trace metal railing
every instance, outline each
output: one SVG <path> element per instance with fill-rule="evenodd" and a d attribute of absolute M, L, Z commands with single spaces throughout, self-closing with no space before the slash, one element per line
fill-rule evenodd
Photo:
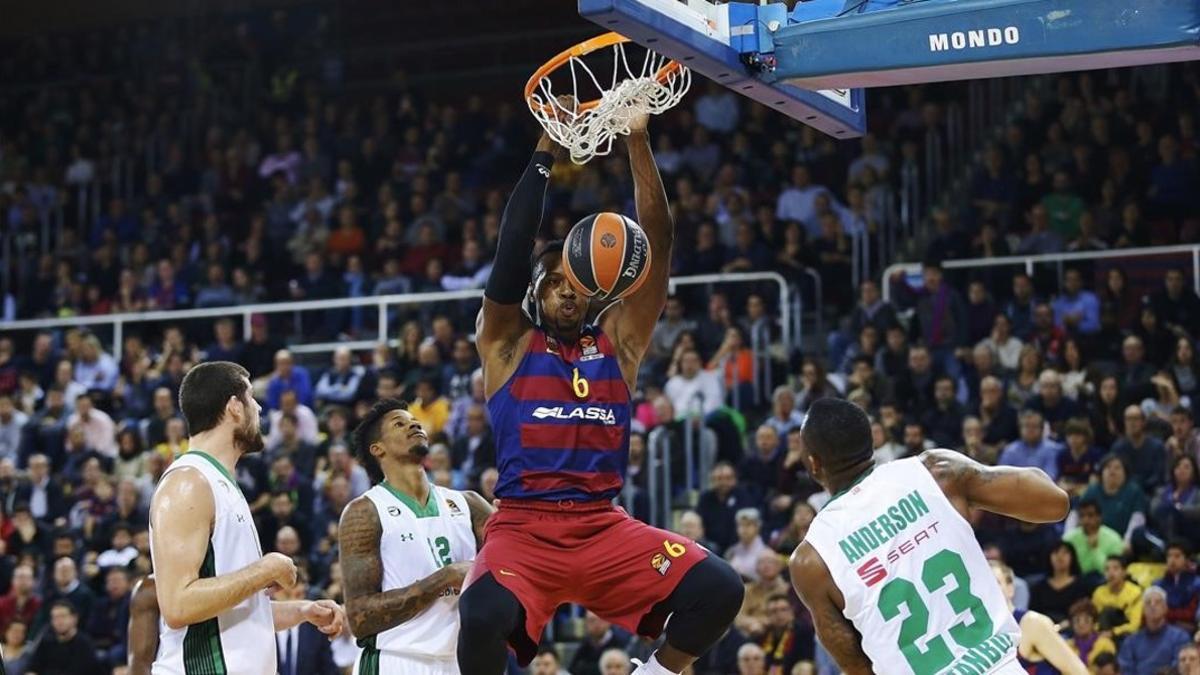
<path fill-rule="evenodd" d="M 967 93 L 965 105 L 955 102 L 947 103 L 941 123 L 925 127 L 923 136 L 917 139 L 911 153 L 900 152 L 895 174 L 896 196 L 888 211 L 895 214 L 896 223 L 888 223 L 886 233 L 879 236 L 879 270 L 897 257 L 902 242 L 915 240 L 920 227 L 940 198 L 968 177 L 976 154 L 1006 120 L 1015 102 L 1021 101 L 1026 90 L 1045 80 L 1017 77 L 970 81 L 966 85 Z"/>
<path fill-rule="evenodd" d="M 1021 266 L 1026 274 L 1033 276 L 1035 271 L 1035 265 L 1042 263 L 1056 264 L 1060 283 L 1064 264 L 1075 261 L 1110 259 L 1124 259 L 1171 255 L 1176 256 L 1186 254 L 1191 256 L 1193 280 L 1193 288 L 1200 294 L 1200 243 L 1180 245 L 1134 248 L 1101 251 L 980 258 L 944 261 L 942 266 L 947 269 L 957 269 L 1004 266 Z M 918 272 L 922 266 L 918 263 L 897 263 L 888 267 L 883 273 L 881 287 L 883 299 L 888 302 L 891 298 L 890 279 L 897 272 L 912 274 Z"/>
<path fill-rule="evenodd" d="M 681 426 L 683 441 L 684 480 L 680 491 L 676 489 L 672 471 L 673 448 L 670 432 L 662 425 L 651 431 L 647 438 L 644 468 L 647 472 L 648 524 L 669 529 L 673 527 L 671 514 L 676 504 L 677 493 L 684 495 L 685 504 L 689 507 L 693 506 L 700 491 L 706 488 L 707 478 L 715 461 L 716 451 L 715 442 L 708 448 L 704 440 L 705 431 L 712 434 L 703 424 L 702 418 L 688 417 Z"/>
<path fill-rule="evenodd" d="M 91 326 L 109 327 L 112 331 L 113 355 L 120 360 L 125 325 L 132 324 L 174 322 L 194 319 L 241 318 L 244 337 L 249 335 L 251 318 L 254 314 L 285 314 L 312 311 L 340 310 L 358 307 L 374 307 L 377 313 L 378 331 L 376 339 L 349 340 L 300 344 L 290 349 L 297 353 L 328 353 L 342 346 L 356 350 L 373 348 L 379 341 L 388 340 L 389 310 L 399 306 L 415 306 L 483 298 L 482 290 L 469 290 L 402 294 L 349 298 L 241 305 L 213 308 L 129 313 L 63 318 L 20 320 L 0 323 L 1 331 L 50 330 Z M 672 277 L 669 282 L 670 292 L 683 285 L 767 282 L 779 285 L 780 328 L 784 343 L 789 345 L 792 338 L 792 306 L 788 301 L 789 287 L 781 275 L 772 271 Z"/>
<path fill-rule="evenodd" d="M 713 286 L 724 283 L 749 282 L 768 282 L 776 284 L 779 288 L 778 302 L 780 310 L 779 320 L 783 343 L 787 345 L 793 345 L 793 339 L 792 308 L 788 301 L 789 295 L 789 287 L 786 280 L 781 274 L 774 272 L 744 272 L 742 273 L 714 274 L 673 277 L 669 280 L 669 293 L 673 295 L 678 286 L 691 285 L 706 285 Z"/>

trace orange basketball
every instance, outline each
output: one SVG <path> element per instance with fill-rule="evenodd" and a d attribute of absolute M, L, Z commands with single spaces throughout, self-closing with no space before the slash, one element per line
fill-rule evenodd
<path fill-rule="evenodd" d="M 566 277 L 577 292 L 595 300 L 616 300 L 635 292 L 645 280 L 650 265 L 651 253 L 649 243 L 644 231 L 636 222 L 620 214 L 604 212 L 586 217 L 573 226 L 564 242 L 563 265 Z"/>

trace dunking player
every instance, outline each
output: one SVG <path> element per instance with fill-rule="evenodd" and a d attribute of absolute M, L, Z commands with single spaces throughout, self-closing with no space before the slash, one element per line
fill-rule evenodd
<path fill-rule="evenodd" d="M 793 585 L 812 614 L 818 639 L 847 675 L 881 672 L 923 675 L 937 673 L 1018 675 L 1024 672 L 1017 659 L 1019 627 L 966 519 L 969 509 L 980 509 L 1034 523 L 1056 522 L 1067 516 L 1069 498 L 1038 468 L 986 467 L 958 452 L 932 449 L 917 457 L 875 466 L 869 419 L 855 404 L 829 398 L 813 402 L 803 428 L 803 460 L 816 480 L 835 495 L 813 521 L 805 539 L 792 555 L 790 566 Z"/>
<path fill-rule="evenodd" d="M 739 578 L 725 562 L 683 537 L 637 522 L 611 504 L 622 486 L 627 461 L 631 411 L 630 395 L 654 326 L 667 298 L 673 226 L 642 116 L 626 140 L 635 187 L 637 214 L 653 252 L 646 282 L 634 293 L 600 314 L 597 324 L 585 325 L 590 303 L 571 288 L 562 271 L 562 243 L 551 243 L 528 264 L 558 146 L 544 135 L 511 197 L 504 214 L 494 267 L 488 280 L 477 328 L 477 347 L 482 358 L 488 407 L 495 435 L 500 480 L 497 485 L 498 509 L 487 525 L 487 538 L 460 599 L 459 666 L 467 675 L 495 675 L 505 670 L 506 642 L 514 648 L 522 665 L 530 663 L 546 622 L 561 603 L 577 602 L 607 620 L 643 636 L 659 636 L 669 615 L 665 643 L 636 673 L 679 673 L 721 637 L 741 606 L 743 588 Z M 521 307 L 529 294 L 529 316 Z"/>
<path fill-rule="evenodd" d="M 398 400 L 386 399 L 375 404 L 356 429 L 353 437 L 356 456 L 371 476 L 374 486 L 347 506 L 342 515 L 339 530 L 339 545 L 345 588 L 347 615 L 353 633 L 363 649 L 355 668 L 356 675 L 403 674 L 455 675 L 459 672 L 455 659 L 458 629 L 457 604 L 460 587 L 476 555 L 484 524 L 493 509 L 478 493 L 453 491 L 431 484 L 422 465 L 429 452 L 429 440 L 419 421 Z"/>

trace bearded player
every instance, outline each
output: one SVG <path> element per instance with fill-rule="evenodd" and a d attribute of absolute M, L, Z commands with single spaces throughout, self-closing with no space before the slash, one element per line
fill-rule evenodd
<path fill-rule="evenodd" d="M 680 672 L 721 638 L 740 608 L 744 589 L 738 575 L 722 560 L 684 537 L 642 524 L 611 504 L 622 487 L 628 455 L 631 411 L 630 392 L 635 389 L 638 369 L 667 296 L 673 229 L 666 196 L 651 150 L 644 116 L 634 121 L 626 142 L 634 181 L 637 214 L 645 233 L 640 254 L 650 261 L 642 279 L 636 274 L 639 230 L 616 213 L 585 218 L 564 243 L 552 242 L 530 260 L 549 177 L 560 148 L 544 135 L 511 196 L 503 217 L 496 257 L 477 324 L 477 345 L 483 364 L 486 397 L 495 437 L 499 473 L 497 511 L 488 522 L 485 543 L 469 575 L 460 602 L 459 666 L 466 675 L 497 675 L 505 670 L 507 643 L 524 666 L 532 660 L 544 627 L 560 603 L 577 603 L 629 631 L 652 638 L 665 631 L 665 644 L 635 673 L 661 675 Z M 620 260 L 619 274 L 631 281 L 630 292 L 588 324 L 589 299 L 571 285 L 563 257 L 570 257 L 575 277 L 616 278 L 613 262 L 576 231 L 585 226 L 602 247 L 634 254 Z M 521 305 L 528 294 L 528 313 Z"/>
<path fill-rule="evenodd" d="M 252 515 L 234 474 L 240 455 L 263 450 L 263 439 L 259 430 L 260 406 L 252 397 L 248 371 L 235 363 L 217 361 L 199 364 L 188 371 L 180 386 L 179 403 L 189 429 L 189 450 L 174 461 L 157 486 L 150 508 L 151 551 L 157 598 L 163 624 L 157 655 L 151 670 L 156 675 L 223 674 L 276 675 L 275 634 L 307 620 L 329 636 L 340 634 L 344 620 L 343 608 L 329 600 L 272 602 L 265 591 L 272 586 L 288 588 L 297 580 L 294 560 L 276 552 L 263 555 Z"/>
<path fill-rule="evenodd" d="M 791 582 L 812 615 L 818 639 L 846 675 L 864 675 L 877 672 L 900 675 L 926 675 L 937 673 L 1020 675 L 1026 672 L 1018 662 L 1019 627 L 967 520 L 969 509 L 980 509 L 1031 523 L 1057 522 L 1066 516 L 1069 506 L 1067 495 L 1041 469 L 981 465 L 958 451 L 928 450 L 923 455 L 876 466 L 874 461 L 871 428 L 866 414 L 853 403 L 825 397 L 812 403 L 803 427 L 802 459 L 813 477 L 834 496 L 814 519 L 803 542 L 791 555 Z"/>

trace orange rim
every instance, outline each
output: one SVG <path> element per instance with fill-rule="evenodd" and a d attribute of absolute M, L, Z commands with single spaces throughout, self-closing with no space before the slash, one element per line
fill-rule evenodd
<path fill-rule="evenodd" d="M 540 81 L 573 58 L 577 58 L 607 47 L 628 42 L 629 39 L 615 32 L 609 32 L 584 41 L 559 53 L 547 61 L 535 71 L 525 86 L 525 97 L 530 107 L 538 109 L 550 116 L 554 116 L 556 112 L 554 106 L 534 101 L 532 97 L 536 91 Z M 655 80 L 663 84 L 682 67 L 676 61 L 669 61 L 654 74 Z M 576 113 L 581 113 L 599 105 L 599 98 L 580 103 Z"/>

